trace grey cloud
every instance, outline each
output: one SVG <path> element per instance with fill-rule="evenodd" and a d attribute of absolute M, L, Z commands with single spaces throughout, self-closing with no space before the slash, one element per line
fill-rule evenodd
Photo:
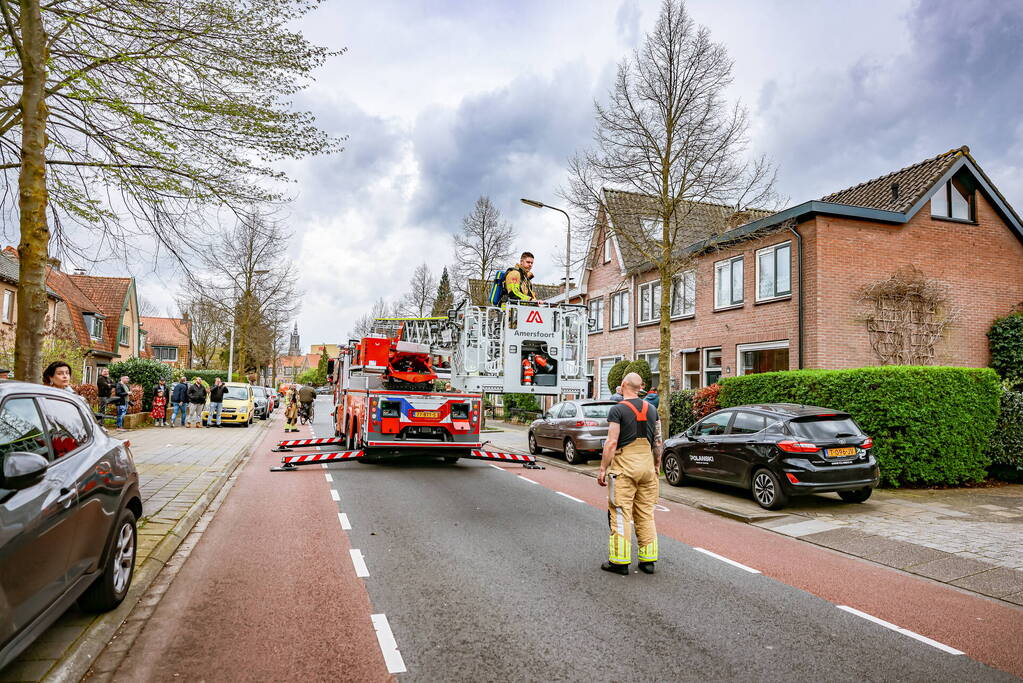
<path fill-rule="evenodd" d="M 638 4 L 635 0 L 623 0 L 616 13 L 616 25 L 619 39 L 624 46 L 631 48 L 637 46 L 639 41 L 639 29 L 641 14 Z"/>

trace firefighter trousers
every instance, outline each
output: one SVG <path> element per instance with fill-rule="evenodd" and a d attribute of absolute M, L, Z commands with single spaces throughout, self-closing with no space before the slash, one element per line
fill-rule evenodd
<path fill-rule="evenodd" d="M 608 470 L 608 517 L 610 530 L 609 547 L 609 561 L 618 564 L 629 564 L 631 560 L 631 546 L 632 526 L 634 523 L 638 544 L 638 558 L 640 562 L 652 562 L 658 560 L 658 547 L 654 516 L 654 509 L 659 495 L 659 480 L 655 470 L 653 454 L 646 438 L 638 440 L 617 451 Z"/>

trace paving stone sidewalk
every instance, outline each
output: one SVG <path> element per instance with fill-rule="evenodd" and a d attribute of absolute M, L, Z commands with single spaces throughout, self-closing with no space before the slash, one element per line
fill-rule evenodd
<path fill-rule="evenodd" d="M 703 482 L 678 488 L 662 483 L 661 494 L 664 498 L 769 529 L 773 531 L 1019 605 L 1023 605 L 1023 484 L 979 489 L 879 489 L 863 504 L 845 504 L 835 493 L 793 498 L 784 510 L 776 513 L 761 509 L 747 493 L 731 487 Z M 505 432 L 484 435 L 496 445 L 526 451 L 526 427 L 492 420 L 488 424 Z M 558 455 L 549 453 L 541 458 L 548 463 L 596 476 L 599 460 L 580 466 L 567 465 Z"/>
<path fill-rule="evenodd" d="M 105 615 L 86 614 L 73 607 L 17 659 L 0 672 L 0 683 L 19 681 L 78 681 L 88 668 L 92 658 L 99 652 L 216 495 L 237 465 L 279 416 L 275 415 L 269 422 L 258 422 L 247 428 L 233 426 L 217 428 L 152 427 L 117 435 L 129 441 L 139 474 L 144 516 L 139 528 L 136 571 L 128 596 L 119 608 Z"/>

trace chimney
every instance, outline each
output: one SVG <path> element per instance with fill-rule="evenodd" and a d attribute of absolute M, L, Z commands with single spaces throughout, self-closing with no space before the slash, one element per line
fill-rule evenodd
<path fill-rule="evenodd" d="M 896 181 L 891 183 L 891 193 L 893 199 L 899 199 L 899 183 L 900 182 Z"/>
<path fill-rule="evenodd" d="M 75 268 L 74 270 L 74 274 L 77 275 L 86 275 L 87 273 L 86 269 L 80 268 Z"/>

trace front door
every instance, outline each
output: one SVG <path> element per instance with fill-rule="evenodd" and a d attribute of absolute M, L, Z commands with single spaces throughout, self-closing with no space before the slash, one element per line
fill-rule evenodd
<path fill-rule="evenodd" d="M 75 538 L 77 492 L 69 468 L 51 464 L 42 482 L 18 491 L 0 491 L 0 580 L 0 639 L 5 640 L 16 631 L 22 629 L 63 593 L 67 586 L 68 557 Z M 0 407 L 0 458 L 13 451 L 36 453 L 52 460 L 46 439 L 42 420 L 34 400 L 27 397 L 11 397 Z"/>

